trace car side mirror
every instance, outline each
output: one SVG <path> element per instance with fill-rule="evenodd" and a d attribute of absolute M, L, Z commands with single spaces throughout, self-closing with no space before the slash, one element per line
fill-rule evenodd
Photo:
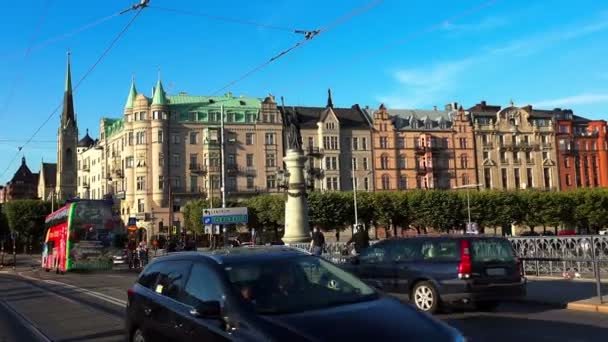
<path fill-rule="evenodd" d="M 189 311 L 192 316 L 202 318 L 221 318 L 221 305 L 219 301 L 205 301 L 200 303 Z"/>

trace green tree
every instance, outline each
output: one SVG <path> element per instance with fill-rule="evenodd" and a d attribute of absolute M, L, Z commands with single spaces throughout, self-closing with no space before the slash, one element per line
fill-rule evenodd
<path fill-rule="evenodd" d="M 282 195 L 262 195 L 248 199 L 244 202 L 249 209 L 250 213 L 250 217 L 253 216 L 249 225 L 250 228 L 255 228 L 260 234 L 268 236 L 266 233 L 269 228 L 273 234 L 272 238 L 276 241 L 280 240 L 285 220 L 285 197 Z M 253 224 L 258 224 L 258 226 L 254 226 Z"/>
<path fill-rule="evenodd" d="M 37 200 L 14 200 L 4 204 L 2 208 L 6 218 L 11 233 L 15 233 L 19 242 L 24 244 L 24 250 L 27 243 L 40 244 L 43 238 L 45 229 L 44 224 L 45 218 L 50 212 L 51 207 L 50 202 L 46 202 Z"/>
<path fill-rule="evenodd" d="M 203 210 L 209 208 L 210 208 L 208 200 L 202 199 L 198 199 L 196 200 L 192 200 L 187 203 L 184 208 L 184 218 L 185 224 L 187 229 L 192 231 L 198 234 L 204 234 L 204 226 L 202 223 Z"/>
<path fill-rule="evenodd" d="M 311 223 L 325 230 L 332 230 L 334 229 L 343 230 L 348 223 L 352 223 L 354 215 L 352 198 L 352 194 L 348 193 L 332 192 L 313 192 L 308 195 L 309 217 Z"/>

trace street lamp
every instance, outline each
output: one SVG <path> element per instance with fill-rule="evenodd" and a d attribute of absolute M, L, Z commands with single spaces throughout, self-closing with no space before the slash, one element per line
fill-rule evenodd
<path fill-rule="evenodd" d="M 470 185 L 465 185 L 453 187 L 453 189 L 466 189 L 467 198 L 467 202 L 468 222 L 468 226 L 466 227 L 471 227 L 471 219 L 470 202 L 469 189 L 472 188 L 477 188 L 481 186 L 483 186 L 483 184 L 472 184 Z"/>
<path fill-rule="evenodd" d="M 351 165 L 352 171 L 353 191 L 353 198 L 354 210 L 355 228 L 358 224 L 358 213 L 357 194 L 358 182 L 356 176 L 355 171 L 355 166 L 354 159 Z M 366 177 L 367 176 L 371 175 L 374 171 L 369 171 L 366 173 Z"/>

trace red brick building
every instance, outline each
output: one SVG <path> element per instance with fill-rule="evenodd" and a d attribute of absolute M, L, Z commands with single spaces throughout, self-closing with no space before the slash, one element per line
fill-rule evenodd
<path fill-rule="evenodd" d="M 608 154 L 607 123 L 603 120 L 590 120 L 574 115 L 569 111 L 564 111 L 557 122 L 557 129 L 556 136 L 558 151 L 557 150 L 560 184 L 560 190 L 568 190 L 577 188 L 600 187 L 608 187 Z"/>
<path fill-rule="evenodd" d="M 34 199 L 38 198 L 37 191 L 39 173 L 32 173 L 27 165 L 24 157 L 23 156 L 21 165 L 15 173 L 12 179 L 1 189 L 2 193 L 0 196 L 2 203 L 17 199 Z"/>

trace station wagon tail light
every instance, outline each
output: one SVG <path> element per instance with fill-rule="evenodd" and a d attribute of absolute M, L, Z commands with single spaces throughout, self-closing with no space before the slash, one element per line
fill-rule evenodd
<path fill-rule="evenodd" d="M 472 265 L 470 253 L 470 245 L 469 240 L 461 240 L 461 245 L 460 262 L 458 268 L 458 275 L 459 279 L 468 279 L 471 277 L 472 269 Z"/>
<path fill-rule="evenodd" d="M 129 288 L 127 291 L 128 300 L 127 301 L 127 307 L 131 301 L 132 298 L 135 293 L 135 292 L 133 288 Z"/>

